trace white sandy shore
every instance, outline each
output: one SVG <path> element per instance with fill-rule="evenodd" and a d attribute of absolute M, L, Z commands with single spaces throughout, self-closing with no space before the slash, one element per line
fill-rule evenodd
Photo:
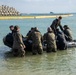
<path fill-rule="evenodd" d="M 57 18 L 59 16 L 66 17 L 73 16 L 73 14 L 66 14 L 62 15 L 52 15 L 46 16 L 48 15 L 40 16 L 0 16 L 0 20 L 6 20 L 19 19 L 30 19 L 43 18 Z"/>

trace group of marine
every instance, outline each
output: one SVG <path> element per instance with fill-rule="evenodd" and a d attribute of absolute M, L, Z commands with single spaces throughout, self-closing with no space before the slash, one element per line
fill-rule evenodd
<path fill-rule="evenodd" d="M 44 47 L 42 46 L 46 46 L 46 52 L 48 53 L 52 52 L 56 52 L 58 50 L 66 50 L 67 48 L 67 41 L 71 41 L 74 39 L 72 37 L 70 27 L 69 29 L 68 25 L 64 25 L 62 28 L 61 21 L 62 17 L 60 15 L 59 17 L 55 19 L 52 23 L 50 27 L 47 28 L 47 32 L 42 36 L 41 32 L 39 31 L 37 27 L 32 27 L 29 32 L 28 32 L 26 36 L 27 36 L 26 40 L 30 42 L 31 46 L 32 54 L 34 55 L 38 54 L 42 54 L 43 52 Z M 14 57 L 15 56 L 21 56 L 21 57 L 25 56 L 26 51 L 27 47 L 24 43 L 22 38 L 23 38 L 22 34 L 20 34 L 20 30 L 19 26 L 16 25 L 16 26 L 11 25 L 10 28 L 10 29 L 12 32 L 13 40 L 13 44 L 12 49 Z M 61 30 L 58 29 L 59 26 Z"/>

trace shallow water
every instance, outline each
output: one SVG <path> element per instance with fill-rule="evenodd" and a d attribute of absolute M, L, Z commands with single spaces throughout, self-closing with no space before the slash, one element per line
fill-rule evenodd
<path fill-rule="evenodd" d="M 1 34 L 0 39 L 0 75 L 76 75 L 76 48 L 71 48 L 67 50 L 62 51 L 58 51 L 55 53 L 48 53 L 44 52 L 42 55 L 38 55 L 34 56 L 32 54 L 28 54 L 24 57 L 22 58 L 14 57 L 10 54 L 12 53 L 9 53 L 10 49 L 11 48 L 9 48 L 4 45 L 2 40 L 5 35 L 10 32 L 9 27 L 11 25 L 19 25 L 21 29 L 21 33 L 25 36 L 28 31 L 31 27 L 33 27 L 37 26 L 43 35 L 45 33 L 47 29 L 45 29 L 49 26 L 50 26 L 51 23 L 54 18 L 52 19 L 33 19 L 17 20 L 0 20 L 0 36 Z M 75 17 L 76 19 L 76 15 L 73 15 L 75 16 L 64 18 L 63 17 L 62 24 L 62 25 L 67 24 L 69 25 L 72 30 L 73 34 L 73 37 L 76 38 L 75 30 L 76 28 L 75 24 L 76 20 Z"/>
<path fill-rule="evenodd" d="M 0 71 L 1 75 L 23 75 L 21 74 L 26 75 L 65 75 L 63 74 L 68 75 L 76 75 L 76 49 L 74 48 L 66 50 L 62 51 L 59 51 L 55 53 L 48 53 L 44 52 L 43 55 L 39 55 L 33 56 L 30 54 L 29 54 L 22 58 L 14 57 L 13 57 L 8 53 L 5 51 L 6 52 L 1 52 L 0 55 L 0 62 L 1 60 L 0 67 Z"/>

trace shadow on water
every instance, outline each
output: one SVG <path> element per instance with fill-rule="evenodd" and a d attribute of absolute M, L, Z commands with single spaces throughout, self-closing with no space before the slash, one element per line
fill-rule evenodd
<path fill-rule="evenodd" d="M 5 58 L 21 58 L 23 57 L 15 56 L 14 56 L 10 48 L 10 51 L 5 52 L 4 55 Z M 32 55 L 32 53 L 31 52 L 27 52 L 24 57 L 28 57 L 26 56 L 31 57 Z"/>
<path fill-rule="evenodd" d="M 5 52 L 4 55 L 5 58 L 13 58 L 14 57 L 11 51 L 7 51 L 9 52 Z"/>
<path fill-rule="evenodd" d="M 49 53 L 47 53 L 44 51 L 42 55 L 39 56 L 43 56 L 45 53 L 45 57 L 49 57 L 49 54 L 51 56 L 52 54 L 52 57 L 56 57 L 54 56 L 58 57 L 56 56 L 66 55 L 67 53 L 67 51 L 63 50 L 59 51 L 58 49 L 58 52 L 54 53 L 53 52 Z M 23 57 L 18 57 L 14 56 L 11 50 L 12 49 L 6 48 L 9 50 L 4 51 L 4 55 L 3 53 L 4 56 L 2 56 L 6 59 L 7 58 L 11 59 L 12 58 L 21 58 Z M 32 52 L 27 52 L 25 55 L 25 57 L 34 57 L 38 56 L 38 54 L 36 55 L 32 55 Z"/>

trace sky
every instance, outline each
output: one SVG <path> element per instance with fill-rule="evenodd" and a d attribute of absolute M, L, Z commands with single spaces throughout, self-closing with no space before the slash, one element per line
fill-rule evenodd
<path fill-rule="evenodd" d="M 52 12 L 57 13 L 67 13 L 76 12 L 76 6 L 75 8 L 76 4 L 76 0 L 0 0 L 0 5 L 5 5 L 16 8 L 19 12 L 24 13 L 48 13 Z"/>

